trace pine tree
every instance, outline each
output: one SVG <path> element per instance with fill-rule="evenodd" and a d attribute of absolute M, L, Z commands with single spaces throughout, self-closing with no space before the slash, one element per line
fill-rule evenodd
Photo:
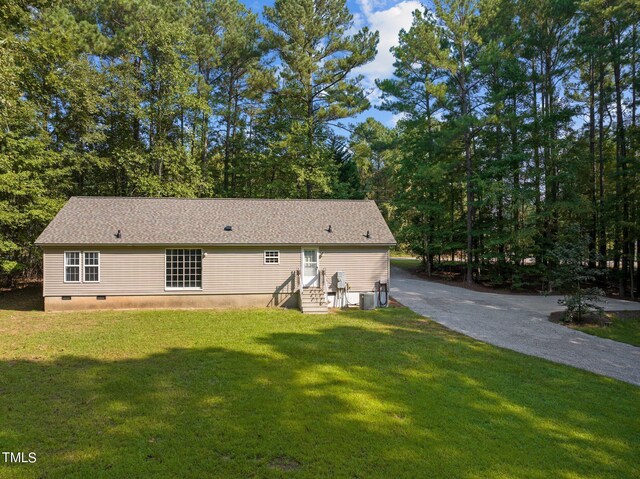
<path fill-rule="evenodd" d="M 357 68 L 374 59 L 379 34 L 370 32 L 366 27 L 352 35 L 346 33 L 353 27 L 353 17 L 347 8 L 344 0 L 276 0 L 274 6 L 265 8 L 264 14 L 272 28 L 271 41 L 278 54 L 283 67 L 280 76 L 283 87 L 276 93 L 284 98 L 282 105 L 290 123 L 283 137 L 283 149 L 286 153 L 286 161 L 293 162 L 300 183 L 304 186 L 306 197 L 311 198 L 315 189 L 326 192 L 329 188 L 329 180 L 333 166 L 326 148 L 327 128 L 368 108 L 369 104 L 361 86 L 362 76 L 349 76 Z"/>

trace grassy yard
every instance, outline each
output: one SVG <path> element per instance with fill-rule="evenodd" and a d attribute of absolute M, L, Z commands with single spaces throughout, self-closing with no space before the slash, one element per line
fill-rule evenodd
<path fill-rule="evenodd" d="M 393 257 L 392 256 L 391 261 L 392 266 L 396 266 L 409 271 L 414 271 L 422 264 L 417 258 Z"/>
<path fill-rule="evenodd" d="M 611 315 L 611 324 L 608 326 L 586 325 L 578 326 L 573 326 L 574 328 L 589 334 L 622 342 L 628 343 L 633 345 L 640 346 L 640 312 L 636 311 L 625 311 L 625 312 Z"/>
<path fill-rule="evenodd" d="M 0 386 L 0 451 L 36 451 L 37 464 L 13 465 L 0 464 L 0 477 L 51 478 L 245 477 L 346 478 L 627 478 L 640 477 L 637 460 L 640 447 L 640 389 L 617 381 L 486 345 L 445 329 L 400 307 L 372 312 L 351 311 L 323 316 L 304 316 L 295 311 L 265 310 L 217 312 L 207 311 L 136 311 L 46 314 L 32 311 L 26 294 L 0 298 Z"/>

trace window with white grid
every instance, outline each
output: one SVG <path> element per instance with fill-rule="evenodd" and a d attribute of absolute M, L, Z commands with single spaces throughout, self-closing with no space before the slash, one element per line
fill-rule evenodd
<path fill-rule="evenodd" d="M 99 252 L 84 252 L 84 282 L 100 282 L 100 261 Z"/>
<path fill-rule="evenodd" d="M 165 285 L 167 289 L 202 289 L 202 249 L 166 249 L 166 266 Z"/>
<path fill-rule="evenodd" d="M 279 264 L 279 251 L 276 251 L 272 250 L 270 251 L 264 251 L 264 263 L 267 264 Z"/>
<path fill-rule="evenodd" d="M 64 253 L 64 282 L 80 282 L 80 251 L 68 251 Z"/>

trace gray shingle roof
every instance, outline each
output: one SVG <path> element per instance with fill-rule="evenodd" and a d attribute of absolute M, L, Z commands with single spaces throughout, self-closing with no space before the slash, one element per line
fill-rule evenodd
<path fill-rule="evenodd" d="M 266 244 L 339 244 L 360 245 L 395 244 L 395 240 L 375 203 L 369 200 L 287 200 L 142 198 L 101 197 L 72 197 L 37 239 L 35 244 L 44 245 L 86 244 L 105 245 L 140 245 L 144 244 L 165 245 Z M 226 225 L 232 226 L 232 231 L 223 231 Z M 115 236 L 119 229 L 122 237 Z M 365 238 L 368 230 L 371 238 Z M 332 232 L 327 232 L 330 224 Z"/>

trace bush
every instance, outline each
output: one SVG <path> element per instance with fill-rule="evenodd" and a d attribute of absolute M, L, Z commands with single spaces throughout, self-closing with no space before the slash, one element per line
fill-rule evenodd
<path fill-rule="evenodd" d="M 585 316 L 590 315 L 603 316 L 604 308 L 597 304 L 607 302 L 600 297 L 605 294 L 602 289 L 595 287 L 584 289 L 578 287 L 572 294 L 568 294 L 563 298 L 558 300 L 559 304 L 566 306 L 567 309 L 564 315 L 564 320 L 568 322 L 582 322 Z"/>
<path fill-rule="evenodd" d="M 553 250 L 551 255 L 554 263 L 551 282 L 551 286 L 568 292 L 563 299 L 558 300 L 558 303 L 567 307 L 564 320 L 572 322 L 582 322 L 586 314 L 601 316 L 603 312 L 603 308 L 597 304 L 607 302 L 601 298 L 605 293 L 602 289 L 595 287 L 584 287 L 586 283 L 592 283 L 600 272 L 594 268 L 588 267 L 589 257 L 589 237 L 580 233 L 579 229 L 575 226 L 569 228 Z"/>

